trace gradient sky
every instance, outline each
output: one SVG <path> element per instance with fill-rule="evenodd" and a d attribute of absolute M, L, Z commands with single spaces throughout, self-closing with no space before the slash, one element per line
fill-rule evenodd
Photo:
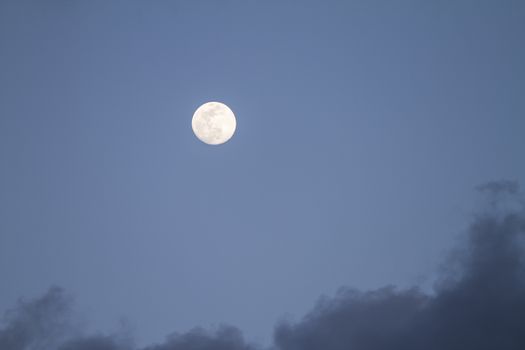
<path fill-rule="evenodd" d="M 276 321 L 283 317 L 300 318 L 322 294 L 332 294 L 342 285 L 369 289 L 392 283 L 403 286 L 426 281 L 471 216 L 475 185 L 504 178 L 525 182 L 525 3 L 521 1 L 295 1 L 260 0 L 54 1 L 0 1 L 0 311 L 9 308 L 18 298 L 38 295 L 57 284 L 75 296 L 78 309 L 93 328 L 112 329 L 123 318 L 137 329 L 138 342 L 155 342 L 171 332 L 226 322 L 241 327 L 249 339 L 267 343 Z M 228 104 L 237 115 L 237 133 L 223 146 L 205 146 L 191 132 L 191 117 L 196 107 L 212 99 Z"/>

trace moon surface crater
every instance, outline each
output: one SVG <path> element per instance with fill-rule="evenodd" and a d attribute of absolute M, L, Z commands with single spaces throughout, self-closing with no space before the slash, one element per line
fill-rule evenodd
<path fill-rule="evenodd" d="M 219 102 L 209 102 L 200 106 L 195 112 L 192 119 L 192 127 L 193 131 L 199 140 L 210 145 L 218 145 L 227 142 L 233 135 L 236 129 L 236 119 L 232 110 L 224 104 Z"/>

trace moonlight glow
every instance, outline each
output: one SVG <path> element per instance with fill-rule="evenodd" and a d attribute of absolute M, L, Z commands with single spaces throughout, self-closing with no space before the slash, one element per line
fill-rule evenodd
<path fill-rule="evenodd" d="M 217 145 L 227 142 L 234 134 L 236 127 L 236 119 L 234 114 L 229 107 L 219 102 L 208 102 L 199 107 L 195 112 L 192 119 L 192 128 L 196 136 L 204 143 L 212 145 Z"/>

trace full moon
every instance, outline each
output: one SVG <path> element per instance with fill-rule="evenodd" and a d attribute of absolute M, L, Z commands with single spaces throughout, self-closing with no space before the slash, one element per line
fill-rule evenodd
<path fill-rule="evenodd" d="M 212 145 L 218 145 L 227 142 L 234 134 L 236 127 L 236 119 L 234 114 L 230 108 L 224 104 L 219 102 L 209 102 L 200 106 L 195 112 L 192 119 L 192 129 L 198 139 L 207 144 Z"/>

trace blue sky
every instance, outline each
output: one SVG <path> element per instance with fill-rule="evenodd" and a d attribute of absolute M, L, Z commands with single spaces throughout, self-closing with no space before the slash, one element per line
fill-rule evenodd
<path fill-rule="evenodd" d="M 322 293 L 331 295 L 342 285 L 369 289 L 388 284 L 409 285 L 431 279 L 437 263 L 470 219 L 477 185 L 498 178 L 525 181 L 525 67 L 525 6 L 519 1 L 170 1 L 56 1 L 1 1 L 0 8 L 0 310 L 5 310 L 21 296 L 32 297 L 58 284 L 74 295 L 81 312 L 93 328 L 112 329 L 122 317 L 136 328 L 139 342 L 152 342 L 173 331 L 223 323 L 239 325 L 250 339 L 267 344 L 276 321 L 283 317 L 300 318 Z M 237 115 L 237 132 L 227 144 L 214 147 L 203 144 L 191 132 L 191 116 L 198 106 L 213 99 L 228 104 Z"/>

